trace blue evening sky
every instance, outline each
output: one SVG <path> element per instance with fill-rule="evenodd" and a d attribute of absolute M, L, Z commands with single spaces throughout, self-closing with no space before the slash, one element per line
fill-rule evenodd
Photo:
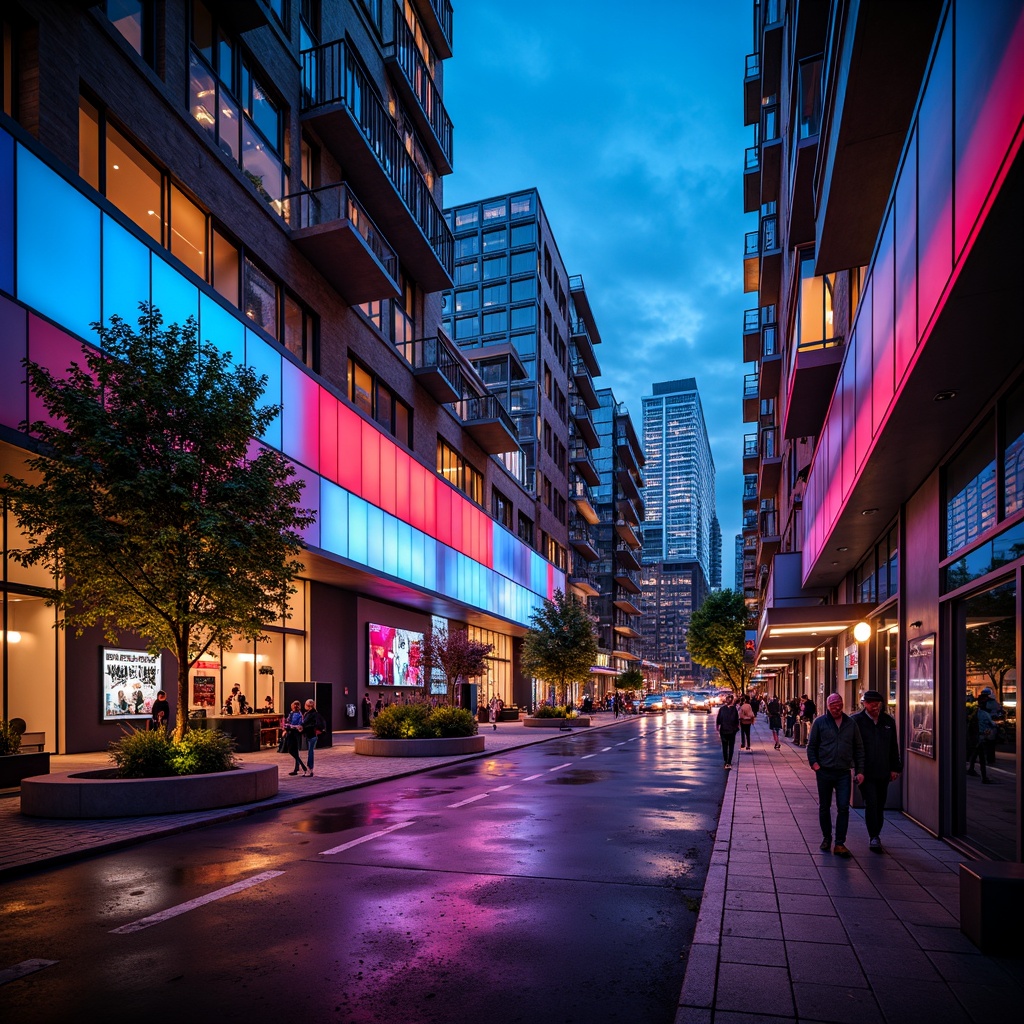
<path fill-rule="evenodd" d="M 444 101 L 454 124 L 454 173 L 444 180 L 444 202 L 449 207 L 524 188 L 537 187 L 569 275 L 583 276 L 601 335 L 599 387 L 609 387 L 628 407 L 639 435 L 642 427 L 641 397 L 652 393 L 653 382 L 693 376 L 698 383 L 716 469 L 718 514 L 723 534 L 723 587 L 733 587 L 734 537 L 740 531 L 742 479 L 742 312 L 757 301 L 742 291 L 743 234 L 753 226 L 742 212 L 743 148 L 753 142 L 752 130 L 742 125 L 743 58 L 751 49 L 751 0 L 653 0 L 631 4 L 606 0 L 462 0 L 454 6 L 454 57 L 445 63 Z"/>

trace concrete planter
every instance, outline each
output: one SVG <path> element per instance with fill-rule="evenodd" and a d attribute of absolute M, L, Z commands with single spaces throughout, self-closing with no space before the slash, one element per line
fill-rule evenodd
<path fill-rule="evenodd" d="M 108 771 L 56 774 L 25 780 L 21 788 L 21 814 L 34 817 L 68 819 L 119 818 L 190 812 L 257 802 L 278 794 L 278 765 L 246 765 L 228 772 L 146 779 L 122 779 L 109 777 Z"/>
<path fill-rule="evenodd" d="M 562 728 L 566 727 L 573 728 L 589 727 L 591 723 L 590 717 L 584 716 L 580 716 L 571 719 L 559 718 L 547 718 L 525 717 L 521 720 L 525 728 Z"/>
<path fill-rule="evenodd" d="M 25 778 L 40 775 L 48 775 L 50 768 L 50 752 L 28 752 L 0 756 L 0 789 L 18 787 Z"/>
<path fill-rule="evenodd" d="M 354 741 L 355 753 L 369 756 L 390 757 L 417 757 L 455 755 L 484 752 L 485 746 L 484 735 L 459 737 L 447 737 L 423 739 L 381 739 L 374 737 L 356 737 Z"/>

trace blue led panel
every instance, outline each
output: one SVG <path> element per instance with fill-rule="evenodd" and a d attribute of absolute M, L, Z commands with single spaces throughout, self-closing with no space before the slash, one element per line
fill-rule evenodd
<path fill-rule="evenodd" d="M 97 341 L 90 325 L 100 319 L 100 213 L 97 207 L 22 146 L 17 146 L 17 298 L 26 305 L 89 341 Z"/>
<path fill-rule="evenodd" d="M 246 329 L 245 363 L 253 369 L 257 374 L 268 378 L 266 389 L 263 395 L 263 404 L 281 406 L 281 371 L 282 357 L 273 347 L 254 332 Z M 281 451 L 282 448 L 282 420 L 280 412 L 270 424 L 261 439 Z"/>
<path fill-rule="evenodd" d="M 108 215 L 102 216 L 103 243 L 102 272 L 102 316 L 104 324 L 109 324 L 111 317 L 117 315 L 133 328 L 137 328 L 140 302 L 148 302 L 150 298 L 150 248 Z"/>
<path fill-rule="evenodd" d="M 350 495 L 349 506 L 349 557 L 354 563 L 367 564 L 367 518 L 369 507 L 367 503 L 361 499 Z"/>
<path fill-rule="evenodd" d="M 245 330 L 238 318 L 223 307 L 214 299 L 204 292 L 200 292 L 200 337 L 203 342 L 212 344 L 218 351 L 230 355 L 234 364 L 242 364 L 245 359 Z"/>
<path fill-rule="evenodd" d="M 320 547 L 341 557 L 347 557 L 349 552 L 349 520 L 348 511 L 349 497 L 348 492 L 331 482 L 320 478 Z"/>
<path fill-rule="evenodd" d="M 385 514 L 381 509 L 371 504 L 367 504 L 366 523 L 366 553 L 365 564 L 379 571 L 383 570 L 384 564 L 384 522 Z"/>
<path fill-rule="evenodd" d="M 396 573 L 401 579 L 413 582 L 412 561 L 412 536 L 414 532 L 409 524 L 396 519 L 397 527 L 397 568 Z"/>
<path fill-rule="evenodd" d="M 154 306 L 161 312 L 165 327 L 174 324 L 184 325 L 190 316 L 198 320 L 199 302 L 199 289 L 154 252 L 152 259 L 152 293 Z"/>
<path fill-rule="evenodd" d="M 383 571 L 389 575 L 399 576 L 399 558 L 398 549 L 399 539 L 398 520 L 393 516 L 385 512 L 382 515 L 383 538 L 382 567 Z"/>

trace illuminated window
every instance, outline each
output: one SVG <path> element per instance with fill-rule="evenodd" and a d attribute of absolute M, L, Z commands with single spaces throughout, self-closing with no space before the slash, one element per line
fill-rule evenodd
<path fill-rule="evenodd" d="M 353 404 L 375 422 L 386 432 L 408 447 L 412 446 L 412 409 L 383 382 L 370 371 L 350 357 L 348 364 L 348 397 Z"/>
<path fill-rule="evenodd" d="M 483 475 L 467 462 L 463 456 L 442 439 L 438 437 L 437 456 L 437 473 L 477 504 L 483 505 Z"/>

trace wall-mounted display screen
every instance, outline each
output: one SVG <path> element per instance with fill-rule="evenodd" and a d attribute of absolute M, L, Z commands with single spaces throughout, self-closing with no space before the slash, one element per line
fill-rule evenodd
<path fill-rule="evenodd" d="M 370 687 L 379 686 L 415 687 L 423 685 L 423 654 L 424 634 L 420 632 L 370 622 L 369 627 L 369 662 L 368 683 Z"/>
<path fill-rule="evenodd" d="M 142 651 L 122 649 L 102 648 L 102 716 L 104 720 L 140 718 L 149 718 L 157 692 L 161 689 L 161 658 Z"/>

